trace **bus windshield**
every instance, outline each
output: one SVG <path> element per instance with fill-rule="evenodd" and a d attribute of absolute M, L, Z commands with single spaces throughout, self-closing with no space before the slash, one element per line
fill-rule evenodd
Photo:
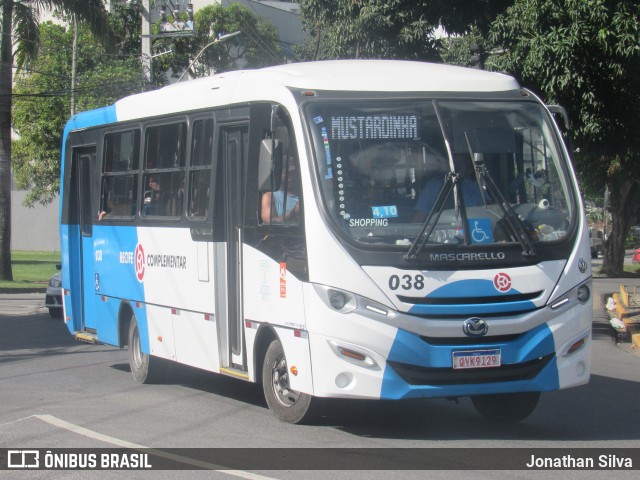
<path fill-rule="evenodd" d="M 311 103 L 306 107 L 306 116 L 313 140 L 318 174 L 326 209 L 336 225 L 352 240 L 367 245 L 391 245 L 406 249 L 415 248 L 418 240 L 420 249 L 443 244 L 462 247 L 477 244 L 520 244 L 529 253 L 549 242 L 563 242 L 576 220 L 577 202 L 555 132 L 542 105 L 526 101 L 425 100 L 408 102 L 403 100 L 385 102 Z"/>

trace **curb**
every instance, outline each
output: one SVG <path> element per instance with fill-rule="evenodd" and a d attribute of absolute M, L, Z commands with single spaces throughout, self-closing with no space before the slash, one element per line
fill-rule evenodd
<path fill-rule="evenodd" d="M 15 294 L 36 293 L 46 293 L 46 287 L 36 287 L 30 288 L 24 287 L 26 288 L 0 288 L 0 294 Z"/>

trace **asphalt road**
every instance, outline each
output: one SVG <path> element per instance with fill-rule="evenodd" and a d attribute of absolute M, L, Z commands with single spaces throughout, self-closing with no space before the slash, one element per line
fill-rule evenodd
<path fill-rule="evenodd" d="M 621 282 L 629 284 L 630 280 L 595 279 L 592 379 L 587 386 L 545 394 L 535 412 L 527 420 L 515 425 L 497 425 L 486 422 L 476 412 L 467 398 L 458 403 L 444 399 L 401 403 L 394 402 L 330 401 L 327 416 L 314 426 L 297 426 L 281 423 L 270 414 L 258 386 L 176 365 L 168 382 L 158 385 L 139 385 L 133 380 L 128 366 L 127 351 L 103 345 L 89 345 L 74 341 L 60 320 L 51 319 L 42 306 L 42 294 L 0 295 L 0 448 L 123 447 L 184 448 L 270 448 L 275 456 L 294 447 L 379 448 L 448 448 L 461 453 L 452 462 L 452 470 L 466 469 L 465 454 L 471 448 L 484 448 L 491 455 L 503 448 L 575 448 L 640 448 L 640 422 L 637 412 L 640 399 L 640 356 L 628 346 L 615 344 L 603 309 L 606 293 L 615 291 Z M 129 478 L 276 478 L 280 479 L 337 477 L 353 479 L 378 478 L 453 478 L 448 471 L 365 471 L 379 459 L 364 454 L 361 470 L 324 472 L 289 469 L 250 472 L 239 470 L 231 472 L 128 472 Z M 636 478 L 633 471 L 524 471 L 457 471 L 455 478 L 602 478 Z M 87 478 L 88 471 L 35 471 L 4 477 L 0 470 L 0 478 Z M 91 472 L 91 478 L 120 478 L 121 471 Z"/>

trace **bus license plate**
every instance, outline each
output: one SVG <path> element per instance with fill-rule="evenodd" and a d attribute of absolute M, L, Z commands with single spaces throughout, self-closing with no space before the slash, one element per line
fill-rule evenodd
<path fill-rule="evenodd" d="M 499 367 L 501 364 L 501 353 L 499 349 L 495 349 L 491 350 L 463 351 L 457 351 L 452 353 L 453 367 L 455 369 L 469 369 L 480 368 Z"/>

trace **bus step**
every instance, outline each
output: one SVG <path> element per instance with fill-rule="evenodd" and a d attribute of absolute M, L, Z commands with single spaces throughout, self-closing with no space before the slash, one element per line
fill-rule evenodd
<path fill-rule="evenodd" d="M 75 332 L 74 335 L 75 339 L 84 342 L 94 344 L 98 343 L 97 336 L 96 334 L 84 331 L 80 331 L 82 332 Z"/>
<path fill-rule="evenodd" d="M 247 372 L 242 370 L 231 367 L 220 367 L 220 373 L 226 375 L 245 380 L 249 380 L 249 376 Z"/>

